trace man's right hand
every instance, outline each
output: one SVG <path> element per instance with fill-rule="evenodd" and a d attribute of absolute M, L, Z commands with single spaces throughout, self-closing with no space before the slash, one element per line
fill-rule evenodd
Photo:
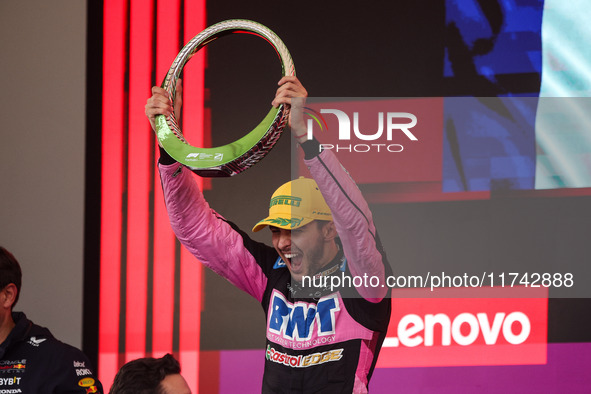
<path fill-rule="evenodd" d="M 175 102 L 174 108 L 168 92 L 164 89 L 158 86 L 152 87 L 152 96 L 147 101 L 145 108 L 145 113 L 153 130 L 156 131 L 155 124 L 155 117 L 158 115 L 162 115 L 169 116 L 174 110 L 175 116 L 178 120 L 181 112 L 182 102 L 182 82 L 179 78 L 177 82 Z"/>

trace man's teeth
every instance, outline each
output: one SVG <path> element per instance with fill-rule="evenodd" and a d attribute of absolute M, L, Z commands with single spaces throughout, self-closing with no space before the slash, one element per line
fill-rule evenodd
<path fill-rule="evenodd" d="M 298 254 L 296 253 L 286 253 L 285 256 L 286 258 L 291 259 L 298 256 Z"/>

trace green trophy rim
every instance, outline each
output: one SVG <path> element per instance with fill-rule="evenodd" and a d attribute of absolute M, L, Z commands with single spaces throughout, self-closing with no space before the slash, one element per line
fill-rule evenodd
<path fill-rule="evenodd" d="M 203 169 L 215 167 L 230 163 L 239 158 L 250 150 L 262 139 L 274 122 L 281 108 L 271 108 L 271 109 L 261 123 L 246 135 L 235 141 L 228 144 L 217 147 L 207 148 L 196 147 L 180 140 L 171 129 L 168 124 L 164 115 L 157 115 L 156 120 L 157 136 L 161 145 L 167 152 L 172 157 L 177 161 L 193 169 Z"/>
<path fill-rule="evenodd" d="M 238 140 L 222 146 L 207 148 L 192 146 L 185 139 L 173 113 L 167 117 L 163 115 L 158 115 L 155 120 L 157 138 L 160 144 L 172 158 L 199 174 L 205 176 L 231 176 L 246 170 L 264 157 L 274 145 L 280 136 L 286 124 L 289 111 L 283 104 L 276 108 L 271 108 L 262 121 L 252 130 Z M 176 95 L 176 83 L 185 64 L 196 52 L 219 37 L 233 33 L 254 33 L 269 42 L 275 49 L 281 61 L 282 75 L 295 75 L 295 69 L 289 52 L 277 35 L 265 26 L 251 20 L 229 20 L 212 25 L 193 38 L 179 53 L 175 59 L 162 84 L 163 88 L 168 91 L 173 103 Z"/>

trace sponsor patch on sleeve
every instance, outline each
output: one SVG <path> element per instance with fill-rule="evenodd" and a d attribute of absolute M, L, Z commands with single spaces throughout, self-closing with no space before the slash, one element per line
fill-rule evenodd
<path fill-rule="evenodd" d="M 92 378 L 82 378 L 78 383 L 79 386 L 84 387 L 90 387 L 94 385 L 95 384 L 95 380 Z"/>

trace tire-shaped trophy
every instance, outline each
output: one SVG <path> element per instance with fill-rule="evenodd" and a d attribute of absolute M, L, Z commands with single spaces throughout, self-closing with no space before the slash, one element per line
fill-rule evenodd
<path fill-rule="evenodd" d="M 281 104 L 278 108 L 272 108 L 258 126 L 238 140 L 223 146 L 208 148 L 196 147 L 189 144 L 184 137 L 174 113 L 168 116 L 160 115 L 156 117 L 156 132 L 159 143 L 168 153 L 173 158 L 201 176 L 210 177 L 227 177 L 235 175 L 244 171 L 260 161 L 272 148 L 278 140 L 287 122 L 289 112 L 289 108 Z M 162 84 L 162 88 L 168 91 L 174 104 L 177 81 L 187 61 L 199 50 L 217 38 L 234 33 L 248 33 L 257 35 L 268 41 L 275 49 L 281 62 L 283 76 L 295 75 L 295 69 L 291 56 L 283 42 L 273 31 L 258 23 L 248 20 L 227 20 L 208 27 L 187 43 L 174 60 Z"/>

